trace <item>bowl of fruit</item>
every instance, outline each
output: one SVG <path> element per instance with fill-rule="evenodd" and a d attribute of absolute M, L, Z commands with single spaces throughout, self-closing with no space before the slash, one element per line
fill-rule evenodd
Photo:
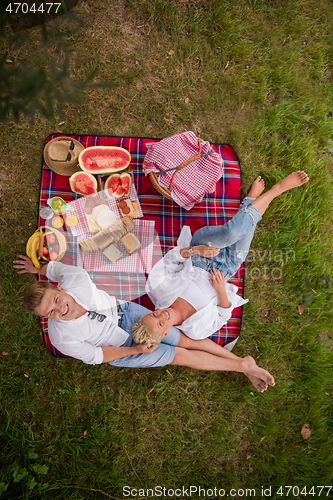
<path fill-rule="evenodd" d="M 66 239 L 64 235 L 55 229 L 44 226 L 40 226 L 29 239 L 26 246 L 26 253 L 28 257 L 30 257 L 35 267 L 39 268 L 45 264 L 52 260 L 60 261 L 64 257 L 67 248 Z"/>

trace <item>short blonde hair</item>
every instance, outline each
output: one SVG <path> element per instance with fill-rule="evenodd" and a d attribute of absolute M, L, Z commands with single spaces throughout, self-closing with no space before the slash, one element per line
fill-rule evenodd
<path fill-rule="evenodd" d="M 164 334 L 155 334 L 150 331 L 144 321 L 144 320 L 147 315 L 143 315 L 133 324 L 132 329 L 132 337 L 133 341 L 137 344 L 147 344 L 151 345 L 160 343 L 163 338 L 164 338 Z"/>
<path fill-rule="evenodd" d="M 30 313 L 40 316 L 36 312 L 36 310 L 39 306 L 44 296 L 46 289 L 53 288 L 57 287 L 51 283 L 46 281 L 46 282 L 39 281 L 30 285 L 27 290 L 26 294 L 24 298 L 24 304 Z"/>

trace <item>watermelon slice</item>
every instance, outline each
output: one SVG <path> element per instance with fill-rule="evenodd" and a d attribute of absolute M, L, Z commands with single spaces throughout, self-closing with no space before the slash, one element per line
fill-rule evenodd
<path fill-rule="evenodd" d="M 79 156 L 79 165 L 83 171 L 93 174 L 103 174 L 121 171 L 127 168 L 131 160 L 131 155 L 126 149 L 114 146 L 96 146 L 92 147 L 88 147 L 81 152 Z"/>
<path fill-rule="evenodd" d="M 123 196 L 128 196 L 132 182 L 132 176 L 126 172 L 121 174 L 113 174 L 108 177 L 105 183 L 104 188 L 105 193 L 107 197 L 112 198 L 119 198 Z"/>
<path fill-rule="evenodd" d="M 98 190 L 98 186 L 96 178 L 92 175 L 88 173 L 84 172 L 75 172 L 69 179 L 71 190 L 76 193 L 80 194 L 84 196 L 95 196 Z"/>

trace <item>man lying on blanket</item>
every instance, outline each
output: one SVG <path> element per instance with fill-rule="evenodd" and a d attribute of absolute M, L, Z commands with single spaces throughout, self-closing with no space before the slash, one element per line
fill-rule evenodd
<path fill-rule="evenodd" d="M 14 267 L 20 269 L 19 273 L 39 273 L 46 276 L 52 281 L 58 282 L 58 287 L 48 282 L 37 282 L 29 286 L 25 299 L 25 306 L 34 314 L 48 318 L 49 337 L 53 345 L 63 353 L 89 364 L 109 363 L 114 366 L 145 368 L 163 366 L 170 364 L 205 370 L 232 371 L 243 372 L 260 392 L 265 391 L 269 385 L 274 386 L 274 379 L 267 371 L 258 367 L 251 356 L 240 358 L 209 339 L 193 340 L 187 337 L 175 327 L 170 328 L 169 333 L 159 345 L 135 344 L 131 336 L 131 328 L 141 315 L 151 311 L 133 302 L 119 301 L 96 287 L 85 270 L 72 266 L 68 266 L 56 261 L 52 261 L 38 269 L 34 267 L 29 257 L 18 255 L 19 260 L 14 261 Z"/>

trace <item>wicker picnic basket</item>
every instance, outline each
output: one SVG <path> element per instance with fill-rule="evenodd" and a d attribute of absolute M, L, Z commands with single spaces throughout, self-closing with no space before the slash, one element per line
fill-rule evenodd
<path fill-rule="evenodd" d="M 198 138 L 198 143 L 199 149 L 198 153 L 194 155 L 188 159 L 183 162 L 175 168 L 171 179 L 169 188 L 164 187 L 160 185 L 158 181 L 159 175 L 163 175 L 163 173 L 151 172 L 149 173 L 149 177 L 154 187 L 157 191 L 168 199 L 173 200 L 171 193 L 172 191 L 172 187 L 175 175 L 181 170 L 193 162 L 197 160 L 201 157 L 201 153 L 202 147 L 201 143 L 204 142 L 202 139 Z M 213 148 L 211 148 L 211 152 L 214 152 Z"/>

